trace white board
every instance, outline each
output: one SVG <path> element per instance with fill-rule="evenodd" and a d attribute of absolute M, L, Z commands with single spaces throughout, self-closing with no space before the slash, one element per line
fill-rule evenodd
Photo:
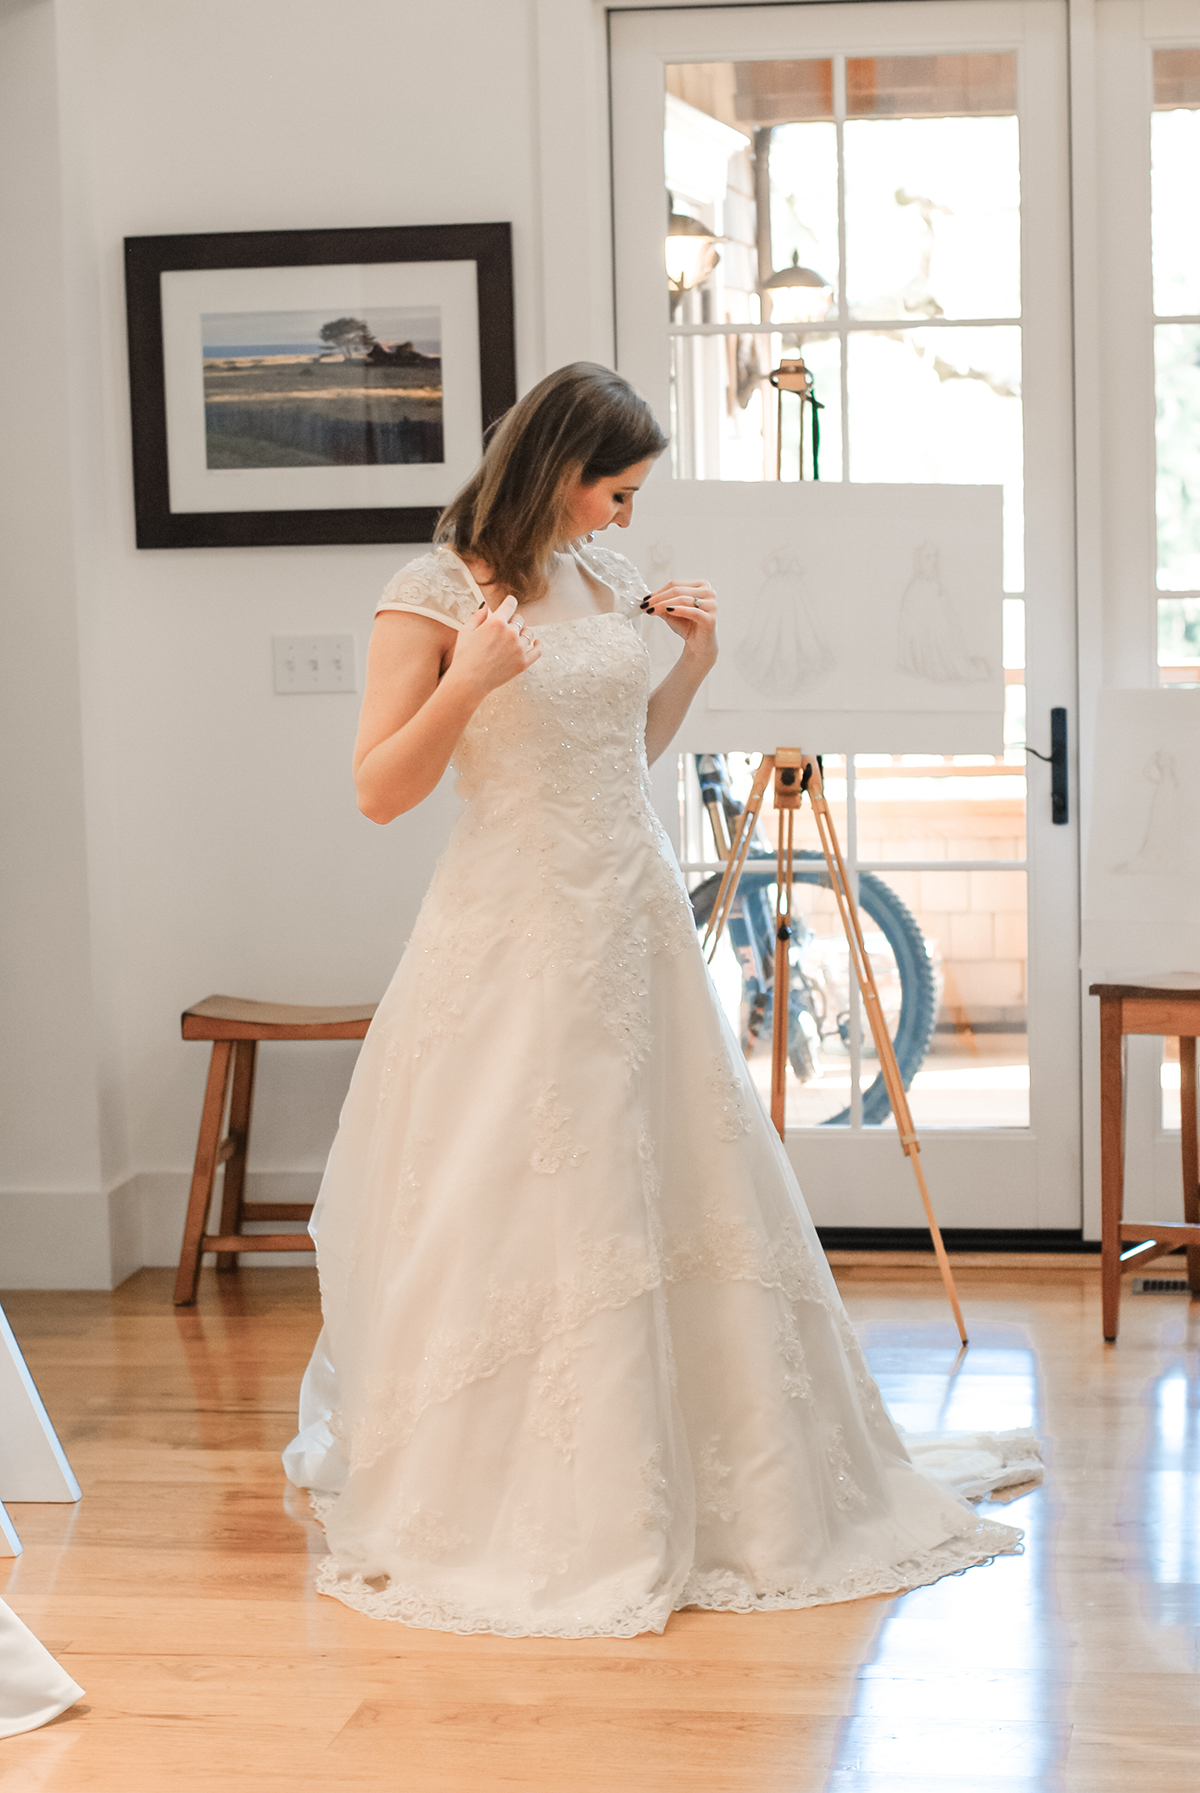
<path fill-rule="evenodd" d="M 0 1501 L 25 1502 L 74 1502 L 80 1498 L 80 1489 L 2 1308 L 0 1308 Z"/>
<path fill-rule="evenodd" d="M 1085 967 L 1121 967 L 1123 978 L 1151 977 L 1169 973 L 1200 973 L 1200 689 L 1184 688 L 1154 690 L 1110 690 L 1099 694 L 1095 741 L 1092 808 L 1083 896 L 1082 959 Z"/>
<path fill-rule="evenodd" d="M 674 746 L 680 751 L 769 751 L 788 744 L 813 752 L 997 753 L 1003 751 L 1002 578 L 1002 495 L 1000 487 L 676 481 L 659 475 L 638 495 L 630 528 L 604 538 L 634 561 L 652 590 L 672 579 L 708 579 L 720 600 L 721 658 L 693 703 Z M 653 618 L 644 627 L 659 672 L 673 663 L 675 638 Z"/>

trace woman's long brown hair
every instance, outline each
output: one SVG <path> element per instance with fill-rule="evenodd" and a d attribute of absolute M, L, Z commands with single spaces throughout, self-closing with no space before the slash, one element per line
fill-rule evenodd
<path fill-rule="evenodd" d="M 511 409 L 496 426 L 477 471 L 442 512 L 434 538 L 487 564 L 492 580 L 527 602 L 543 594 L 552 554 L 568 540 L 566 492 L 576 474 L 589 485 L 664 452 L 667 442 L 648 405 L 620 375 L 598 364 L 577 361 L 547 376 Z"/>

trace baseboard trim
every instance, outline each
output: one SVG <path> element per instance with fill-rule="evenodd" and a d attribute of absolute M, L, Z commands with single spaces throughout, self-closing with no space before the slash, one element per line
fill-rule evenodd
<path fill-rule="evenodd" d="M 945 1228 L 941 1234 L 948 1253 L 1061 1254 L 1097 1255 L 1101 1249 L 1100 1241 L 1083 1239 L 1082 1229 L 999 1229 Z M 818 1226 L 817 1232 L 825 1252 L 884 1253 L 927 1253 L 932 1259 L 934 1246 L 926 1228 L 891 1228 Z"/>

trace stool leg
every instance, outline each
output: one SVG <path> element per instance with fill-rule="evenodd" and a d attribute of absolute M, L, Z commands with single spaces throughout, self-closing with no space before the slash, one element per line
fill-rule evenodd
<path fill-rule="evenodd" d="M 175 1306 L 194 1304 L 201 1258 L 201 1247 L 213 1186 L 231 1062 L 232 1042 L 215 1040 L 210 1063 L 174 1296 Z"/>
<path fill-rule="evenodd" d="M 227 1236 L 241 1231 L 247 1158 L 254 1085 L 257 1041 L 240 1039 L 234 1047 L 229 1119 L 229 1135 L 234 1149 L 225 1164 L 220 1231 Z M 231 1252 L 216 1253 L 216 1268 L 219 1273 L 235 1271 L 238 1265 L 238 1254 Z"/>
<path fill-rule="evenodd" d="M 1196 1037 L 1181 1037 L 1179 1041 L 1181 1097 L 1181 1134 L 1184 1220 L 1188 1225 L 1200 1225 L 1200 1151 L 1198 1143 L 1196 1071 L 1197 1047 Z M 1187 1249 L 1188 1280 L 1190 1291 L 1200 1294 L 1200 1247 L 1190 1245 Z"/>
<path fill-rule="evenodd" d="M 1123 1211 L 1123 1106 L 1122 1009 L 1120 1000 L 1101 1000 L 1100 1026 L 1101 1166 L 1102 1192 L 1102 1302 L 1103 1336 L 1108 1343 L 1116 1340 L 1118 1330 L 1121 1287 L 1120 1228 Z"/>

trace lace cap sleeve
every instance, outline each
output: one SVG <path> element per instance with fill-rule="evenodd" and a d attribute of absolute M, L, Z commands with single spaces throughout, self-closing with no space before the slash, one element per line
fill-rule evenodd
<path fill-rule="evenodd" d="M 582 557 L 591 570 L 613 590 L 616 601 L 616 608 L 624 613 L 636 614 L 641 599 L 648 589 L 647 582 L 637 568 L 622 554 L 612 549 L 588 543 L 581 550 Z"/>
<path fill-rule="evenodd" d="M 416 613 L 428 616 L 459 630 L 479 604 L 478 595 L 473 591 L 466 573 L 454 556 L 436 550 L 431 553 L 420 556 L 398 571 L 386 587 L 374 610 L 376 615 L 385 610 Z"/>

